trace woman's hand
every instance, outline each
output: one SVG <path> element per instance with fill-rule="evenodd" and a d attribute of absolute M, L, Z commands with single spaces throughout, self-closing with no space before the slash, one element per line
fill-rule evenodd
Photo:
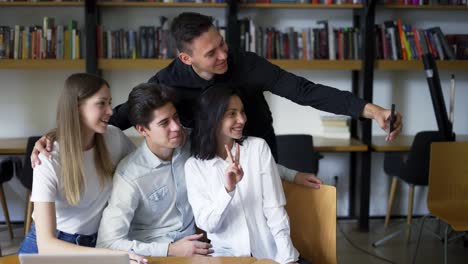
<path fill-rule="evenodd" d="M 236 154 L 234 159 L 232 155 L 232 154 L 227 145 L 225 145 L 225 147 L 227 154 L 229 162 L 230 163 L 226 170 L 225 177 L 225 187 L 227 192 L 232 192 L 235 188 L 238 182 L 242 180 L 244 173 L 242 168 L 239 162 L 240 160 L 240 151 L 239 144 L 235 142 L 236 146 Z"/>
<path fill-rule="evenodd" d="M 137 254 L 129 252 L 128 254 L 129 256 L 130 264 L 144 264 L 148 263 L 148 261 L 145 257 L 137 255 Z"/>

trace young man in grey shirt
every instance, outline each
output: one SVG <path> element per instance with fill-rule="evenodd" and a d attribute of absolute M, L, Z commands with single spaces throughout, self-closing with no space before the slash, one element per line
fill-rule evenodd
<path fill-rule="evenodd" d="M 193 214 L 187 197 L 185 181 L 184 164 L 190 156 L 190 143 L 186 138 L 184 130 L 181 126 L 177 112 L 168 95 L 162 90 L 158 84 L 141 84 L 133 89 L 129 96 L 129 114 L 130 120 L 144 140 L 137 150 L 130 154 L 119 163 L 114 176 L 112 194 L 107 207 L 104 211 L 99 228 L 97 246 L 119 250 L 132 251 L 139 255 L 148 256 L 188 256 L 197 254 L 204 255 L 212 253 L 210 244 L 198 241 L 203 234 L 195 234 L 195 226 Z"/>

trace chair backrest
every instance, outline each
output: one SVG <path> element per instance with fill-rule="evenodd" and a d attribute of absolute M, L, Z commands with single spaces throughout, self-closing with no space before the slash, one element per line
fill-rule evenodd
<path fill-rule="evenodd" d="M 276 138 L 277 143 L 278 163 L 292 169 L 303 172 L 316 173 L 318 172 L 318 160 L 320 159 L 320 155 L 313 150 L 313 139 L 311 135 L 277 135 Z"/>
<path fill-rule="evenodd" d="M 443 141 L 443 137 L 441 135 L 438 131 L 423 131 L 416 134 L 414 139 L 407 159 L 401 171 L 400 178 L 406 182 L 416 185 L 428 185 L 429 169 L 430 151 L 430 147 L 433 142 L 438 142 Z"/>
<path fill-rule="evenodd" d="M 461 231 L 468 231 L 468 142 L 442 142 L 432 144 L 431 152 L 429 182 L 427 204 L 429 209 L 432 214 L 442 219 L 451 225 L 454 230 Z"/>
<path fill-rule="evenodd" d="M 8 158 L 0 159 L 0 184 L 4 184 L 3 183 L 8 181 L 13 177 L 14 171 L 14 163 L 11 158 L 7 157 Z"/>
<path fill-rule="evenodd" d="M 299 252 L 301 256 L 312 263 L 329 264 L 337 264 L 336 249 L 336 187 L 325 185 L 321 185 L 320 189 L 313 189 L 283 181 L 283 186 L 287 202 L 286 209 L 290 219 L 291 237 L 294 245 Z"/>
<path fill-rule="evenodd" d="M 40 136 L 33 136 L 28 138 L 26 149 L 26 152 L 23 167 L 21 173 L 17 174 L 18 178 L 24 187 L 28 189 L 28 190 L 32 190 L 33 173 L 33 169 L 32 169 L 30 157 L 36 141 L 40 139 Z"/>

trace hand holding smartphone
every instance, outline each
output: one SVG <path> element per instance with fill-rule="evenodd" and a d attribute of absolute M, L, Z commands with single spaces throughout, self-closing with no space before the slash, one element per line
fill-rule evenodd
<path fill-rule="evenodd" d="M 391 107 L 390 125 L 389 132 L 389 137 L 391 133 L 391 131 L 392 133 L 394 129 L 395 117 L 396 119 L 395 114 L 395 104 L 392 104 Z"/>

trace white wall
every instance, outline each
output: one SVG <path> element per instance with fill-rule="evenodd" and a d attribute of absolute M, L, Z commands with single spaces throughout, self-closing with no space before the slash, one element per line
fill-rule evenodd
<path fill-rule="evenodd" d="M 42 134 L 54 125 L 56 101 L 66 77 L 75 71 L 61 70 L 0 70 L 0 138 L 19 137 Z M 418 131 L 429 129 L 437 129 L 427 85 L 422 71 L 406 72 L 375 71 L 374 102 L 388 108 L 392 102 L 404 116 L 404 125 L 402 134 L 414 135 Z M 328 19 L 332 26 L 352 26 L 352 10 L 272 10 L 242 10 L 239 17 L 250 16 L 257 21 L 261 21 L 260 25 L 272 25 L 282 29 L 292 25 L 298 28 L 315 27 L 317 20 Z M 289 101 L 271 94 L 265 94 L 274 116 L 274 126 L 277 134 L 296 133 L 306 133 L 320 136 L 320 125 L 318 111 L 308 107 L 299 106 Z M 111 29 L 126 28 L 138 29 L 138 25 L 160 24 L 158 18 L 162 14 L 171 18 L 180 12 L 180 8 L 159 9 L 155 8 L 104 8 L 101 20 L 106 25 L 112 25 Z M 1 8 L 0 13 L 0 25 L 29 24 L 40 24 L 44 15 L 56 17 L 56 23 L 66 23 L 71 16 L 83 26 L 82 11 L 78 8 Z M 339 176 L 338 205 L 338 215 L 345 216 L 348 211 L 349 153 L 322 153 L 326 156 L 320 163 L 319 176 L 327 183 L 333 183 L 332 176 Z M 416 13 L 400 12 L 404 23 L 411 23 L 418 27 L 428 27 L 440 25 L 445 33 L 466 33 L 464 18 L 461 12 L 436 11 L 417 11 Z M 156 71 L 144 70 L 136 71 L 103 71 L 103 77 L 110 82 L 114 105 L 125 101 L 131 88 L 140 83 L 148 80 Z M 390 178 L 382 172 L 383 157 L 382 153 L 374 153 L 372 157 L 371 202 L 370 215 L 384 215 Z M 455 122 L 455 133 L 468 134 L 468 124 L 463 114 L 468 112 L 468 106 L 465 102 L 468 98 L 468 75 L 462 71 L 456 71 L 457 82 Z M 351 87 L 351 73 L 347 71 L 292 71 L 296 74 L 317 82 L 349 91 Z M 16 180 L 5 184 L 12 221 L 21 221 L 23 217 L 24 190 Z M 401 198 L 397 195 L 395 214 L 406 214 L 406 188 L 401 188 Z M 424 190 L 415 193 L 416 200 L 415 213 L 422 214 L 426 212 Z M 224 26 L 224 10 L 206 8 L 202 11 L 218 18 Z M 392 17 L 396 18 L 399 14 L 390 10 L 384 13 L 380 12 L 377 19 L 379 23 Z M 449 71 L 442 71 L 441 76 L 443 87 L 448 87 Z M 373 133 L 379 135 L 385 134 L 374 122 Z M 183 9 L 185 10 L 203 12 L 198 9 Z M 444 97 L 448 98 L 446 90 Z M 423 25 L 420 21 L 427 21 Z"/>

